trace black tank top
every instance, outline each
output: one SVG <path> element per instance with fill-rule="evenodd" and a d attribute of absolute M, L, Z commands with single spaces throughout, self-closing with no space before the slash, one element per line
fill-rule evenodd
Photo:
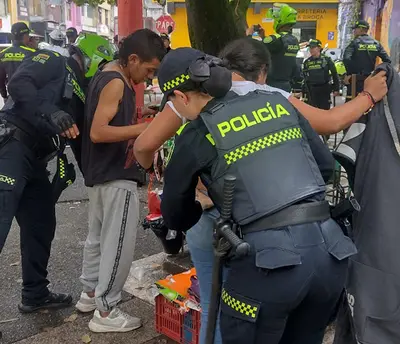
<path fill-rule="evenodd" d="M 93 78 L 90 83 L 86 104 L 85 116 L 82 137 L 82 167 L 86 186 L 92 186 L 115 180 L 130 180 L 140 182 L 142 174 L 140 170 L 141 169 L 134 157 L 133 149 L 134 139 L 128 141 L 113 143 L 93 143 L 90 138 L 90 131 L 93 119 L 98 103 L 101 91 L 110 81 L 117 78 L 122 80 L 125 84 L 123 97 L 119 105 L 118 112 L 109 124 L 112 126 L 127 126 L 137 123 L 137 116 L 135 100 L 135 92 L 128 86 L 120 73 L 112 71 L 99 71 Z"/>

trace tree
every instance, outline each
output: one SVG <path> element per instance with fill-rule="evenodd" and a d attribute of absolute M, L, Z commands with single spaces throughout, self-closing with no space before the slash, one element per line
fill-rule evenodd
<path fill-rule="evenodd" d="M 226 44 L 235 39 L 245 36 L 245 31 L 247 27 L 246 16 L 247 10 L 252 0 L 186 0 L 188 20 L 188 27 L 190 39 L 192 47 L 199 49 L 209 54 L 216 55 Z M 81 6 L 86 3 L 95 6 L 105 2 L 112 4 L 116 4 L 118 0 L 73 0 L 77 5 Z"/>
<path fill-rule="evenodd" d="M 251 0 L 186 0 L 189 34 L 192 47 L 203 51 L 212 55 L 217 55 L 220 50 L 228 43 L 233 40 L 245 36 L 245 31 L 247 27 L 246 14 Z"/>
<path fill-rule="evenodd" d="M 101 4 L 106 2 L 111 5 L 116 5 L 117 1 L 118 0 L 72 0 L 73 2 L 79 6 L 81 6 L 85 4 L 87 4 L 91 6 L 97 6 Z"/>

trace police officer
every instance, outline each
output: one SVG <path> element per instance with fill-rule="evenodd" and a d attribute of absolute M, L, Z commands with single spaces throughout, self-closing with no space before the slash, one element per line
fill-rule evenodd
<path fill-rule="evenodd" d="M 170 42 L 170 38 L 168 34 L 166 33 L 161 33 L 160 36 L 163 41 L 164 45 L 164 46 L 168 53 L 171 49 Z"/>
<path fill-rule="evenodd" d="M 66 57 L 68 57 L 69 56 L 68 49 L 65 48 L 65 35 L 59 29 L 55 29 L 49 34 L 50 42 L 51 43 L 47 43 L 43 42 L 38 45 L 42 49 L 46 49 L 54 51 Z"/>
<path fill-rule="evenodd" d="M 332 89 L 330 82 L 332 78 L 334 96 L 339 96 L 339 80 L 336 68 L 331 58 L 321 53 L 322 49 L 321 41 L 317 39 L 312 39 L 309 43 L 309 47 L 311 56 L 304 61 L 303 66 L 304 83 L 306 87 L 306 91 L 308 95 L 308 103 L 313 106 L 321 109 L 330 110 L 330 96 Z"/>
<path fill-rule="evenodd" d="M 68 42 L 67 41 L 67 46 L 74 44 L 78 36 L 78 33 L 75 27 L 69 27 L 66 31 L 66 35 Z"/>
<path fill-rule="evenodd" d="M 284 90 L 290 93 L 291 87 L 291 82 L 295 79 L 299 79 L 299 69 L 296 63 L 296 57 L 299 50 L 300 50 L 299 43 L 296 37 L 291 34 L 292 27 L 297 23 L 297 11 L 288 5 L 276 3 L 273 8 L 267 12 L 267 17 L 274 19 L 273 27 L 276 33 L 265 37 L 264 29 L 260 28 L 259 33 L 267 47 L 271 55 L 271 69 L 268 74 L 267 84 Z M 255 26 L 251 26 L 247 31 L 247 35 L 252 35 Z"/>
<path fill-rule="evenodd" d="M 221 211 L 225 174 L 233 174 L 237 180 L 233 203 L 233 220 L 240 225 L 244 240 L 251 245 L 251 253 L 247 258 L 229 260 L 229 271 L 222 293 L 221 330 L 224 343 L 258 343 L 279 344 L 300 343 L 315 344 L 322 343 L 325 329 L 335 308 L 345 282 L 348 257 L 357 251 L 351 241 L 345 236 L 339 226 L 330 218 L 329 207 L 325 200 L 325 182 L 332 173 L 333 161 L 330 152 L 306 121 L 279 92 L 255 91 L 240 96 L 229 91 L 231 84 L 231 73 L 219 65 L 220 61 L 190 47 L 173 50 L 162 61 L 158 74 L 159 85 L 164 94 L 161 109 L 168 99 L 172 101 L 177 111 L 191 122 L 184 127 L 176 139 L 175 147 L 165 173 L 161 209 L 166 226 L 172 230 L 185 231 L 198 222 L 203 210 L 210 204 L 195 201 L 195 189 L 199 176 L 216 206 Z"/>
<path fill-rule="evenodd" d="M 3 49 L 0 54 L 0 93 L 4 100 L 4 103 L 6 103 L 8 96 L 6 84 L 11 78 L 25 57 L 31 55 L 36 51 L 28 46 L 30 43 L 30 30 L 26 24 L 22 22 L 18 22 L 13 24 L 11 29 L 12 37 L 12 46 L 7 48 Z"/>
<path fill-rule="evenodd" d="M 344 51 L 343 60 L 348 76 L 356 75 L 356 92 L 357 94 L 361 92 L 363 88 L 363 81 L 372 73 L 375 68 L 377 57 L 381 58 L 383 62 L 391 62 L 390 58 L 380 43 L 368 35 L 369 23 L 364 20 L 358 20 L 353 27 L 354 33 L 354 39 Z M 356 95 L 352 95 L 351 87 L 349 84 L 347 94 L 347 101 L 351 100 Z"/>
<path fill-rule="evenodd" d="M 53 293 L 48 290 L 47 267 L 56 224 L 54 194 L 46 170 L 47 161 L 55 154 L 62 144 L 56 135 L 63 135 L 75 142 L 79 132 L 76 124 L 83 118 L 85 95 L 83 89 L 85 77 L 92 77 L 101 58 L 111 60 L 113 52 L 107 40 L 96 35 L 84 35 L 78 39 L 67 60 L 58 53 L 50 51 L 38 51 L 29 58 L 25 59 L 9 83 L 9 92 L 16 104 L 1 117 L 0 140 L 0 253 L 4 245 L 14 217 L 17 219 L 21 232 L 22 277 L 23 281 L 22 302 L 19 306 L 21 312 L 32 312 L 44 308 L 54 308 L 68 306 L 73 301 L 70 295 Z M 78 163 L 81 158 L 77 156 Z"/>

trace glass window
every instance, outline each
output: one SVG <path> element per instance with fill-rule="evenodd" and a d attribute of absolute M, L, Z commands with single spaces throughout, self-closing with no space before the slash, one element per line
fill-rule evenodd
<path fill-rule="evenodd" d="M 87 17 L 89 18 L 93 18 L 94 16 L 94 7 L 90 6 L 87 6 Z"/>
<path fill-rule="evenodd" d="M 7 4 L 7 0 L 0 0 L 0 16 L 5 16 L 3 17 L 7 16 L 8 8 Z"/>
<path fill-rule="evenodd" d="M 109 10 L 105 10 L 105 25 L 109 26 L 109 16 L 110 12 Z"/>
<path fill-rule="evenodd" d="M 102 8 L 99 7 L 98 10 L 98 20 L 99 24 L 103 24 L 102 12 Z"/>
<path fill-rule="evenodd" d="M 30 2 L 29 0 L 29 5 L 30 15 L 37 16 L 43 16 L 42 5 L 41 0 L 31 0 Z"/>
<path fill-rule="evenodd" d="M 309 41 L 311 39 L 315 39 L 316 37 L 316 21 L 300 21 L 298 22 L 297 22 L 293 29 L 293 33 L 298 39 L 301 42 Z"/>

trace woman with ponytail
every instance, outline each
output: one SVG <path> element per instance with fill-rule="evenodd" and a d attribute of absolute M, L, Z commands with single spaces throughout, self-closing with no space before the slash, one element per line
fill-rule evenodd
<path fill-rule="evenodd" d="M 270 60 L 269 54 L 263 44 L 254 40 L 246 38 L 231 42 L 221 53 L 222 64 L 231 70 L 232 83 L 231 90 L 239 95 L 244 95 L 257 89 L 281 93 L 308 120 L 313 128 L 320 134 L 329 134 L 337 132 L 347 127 L 358 119 L 370 106 L 368 98 L 361 96 L 350 102 L 330 110 L 322 110 L 309 106 L 282 90 L 273 88 L 265 84 Z M 207 324 L 208 312 L 211 290 L 211 280 L 213 260 L 213 220 L 219 216 L 218 211 L 214 208 L 210 208 L 211 202 L 204 194 L 204 187 L 199 186 L 200 192 L 196 193 L 201 202 L 209 209 L 205 210 L 199 220 L 186 234 L 186 238 L 193 262 L 196 268 L 200 286 L 200 294 L 202 310 L 202 325 L 200 335 L 200 344 L 204 343 Z M 135 154 L 138 161 L 144 168 L 149 168 L 153 161 L 153 153 L 168 139 L 173 136 L 183 123 L 182 118 L 179 114 L 179 110 L 166 105 L 145 131 L 135 142 Z M 376 100 L 382 99 L 387 90 L 385 78 L 382 74 L 366 80 L 366 87 Z M 222 343 L 218 324 L 214 343 Z M 225 79 L 225 83 L 229 86 L 229 81 Z"/>

